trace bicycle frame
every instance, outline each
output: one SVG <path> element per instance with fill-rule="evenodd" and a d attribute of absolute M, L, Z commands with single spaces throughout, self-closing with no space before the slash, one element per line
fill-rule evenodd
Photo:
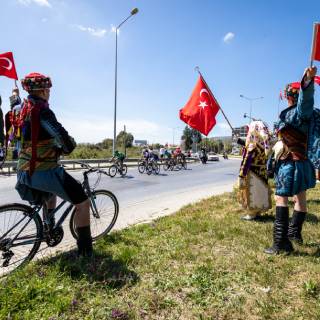
<path fill-rule="evenodd" d="M 29 218 L 29 220 L 24 224 L 20 230 L 13 239 L 4 245 L 9 248 L 23 245 L 27 245 L 32 243 L 37 239 L 29 239 L 25 241 L 17 243 L 13 244 L 15 240 L 19 239 L 19 236 L 28 225 L 35 215 L 39 214 L 42 208 L 44 213 L 42 221 L 48 224 L 50 218 L 54 217 L 55 213 L 59 211 L 68 201 L 64 200 L 54 209 L 48 214 L 46 203 L 32 207 L 32 212 L 28 215 L 25 216 L 8 230 L 0 239 L 0 245 L 2 240 L 6 238 L 6 237 L 12 230 L 26 219 Z M 90 206 L 93 214 L 96 218 L 100 218 L 93 196 L 92 191 L 90 188 L 88 177 L 88 172 L 83 172 L 84 180 L 82 185 L 87 195 L 90 200 Z M 73 204 L 69 203 L 68 207 L 64 211 L 58 222 L 54 225 L 53 229 L 61 226 L 67 217 L 74 206 Z M 45 234 L 42 234 L 40 241 L 45 240 Z M 25 237 L 20 239 L 26 240 Z"/>

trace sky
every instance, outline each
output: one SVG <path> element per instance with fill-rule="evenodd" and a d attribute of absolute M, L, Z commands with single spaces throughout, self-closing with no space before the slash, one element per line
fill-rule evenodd
<path fill-rule="evenodd" d="M 250 101 L 241 98 L 240 94 L 251 98 L 264 97 L 253 102 L 252 115 L 265 121 L 271 125 L 277 119 L 280 91 L 287 83 L 299 80 L 305 68 L 309 65 L 313 23 L 320 20 L 320 0 L 310 0 L 303 2 L 295 0 L 103 0 L 0 0 L 1 7 L 0 34 L 0 53 L 13 52 L 19 79 L 31 72 L 40 72 L 51 77 L 53 84 L 50 100 L 50 106 L 61 123 L 78 142 L 98 142 L 113 137 L 115 38 L 115 27 L 126 18 L 135 6 L 140 10 L 121 27 L 118 36 L 118 80 L 117 133 L 126 125 L 127 132 L 132 133 L 136 139 L 145 139 L 151 142 L 178 143 L 185 125 L 178 117 L 179 110 L 187 103 L 198 77 L 195 67 L 199 67 L 212 92 L 234 127 L 246 124 L 248 120 L 242 116 L 250 111 Z M 9 98 L 14 81 L 0 76 L 0 91 L 3 101 L 2 110 L 9 110 Z M 208 137 L 230 135 L 231 131 L 220 111 L 215 125 Z M 320 88 L 316 88 L 316 103 L 319 107 Z M 286 106 L 284 100 L 280 105 L 280 110 Z M 21 90 L 21 96 L 25 97 L 27 93 Z"/>

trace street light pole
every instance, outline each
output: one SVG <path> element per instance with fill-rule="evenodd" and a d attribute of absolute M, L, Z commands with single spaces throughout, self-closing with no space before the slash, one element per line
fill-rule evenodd
<path fill-rule="evenodd" d="M 116 35 L 115 52 L 115 88 L 114 107 L 114 127 L 113 142 L 113 146 L 112 150 L 114 155 L 116 143 L 116 126 L 117 106 L 117 55 L 118 51 L 117 46 L 118 42 L 117 38 L 118 34 L 118 31 L 122 25 L 134 15 L 138 13 L 138 8 L 134 8 L 131 12 L 129 16 L 118 25 L 115 30 Z"/>
<path fill-rule="evenodd" d="M 172 128 L 173 139 L 172 143 L 173 141 L 172 145 L 174 146 L 175 142 L 174 144 L 175 138 L 175 129 L 180 129 L 180 127 L 172 127 L 171 130 Z"/>
<path fill-rule="evenodd" d="M 256 100 L 262 99 L 265 97 L 260 96 L 262 97 L 253 98 L 247 97 L 241 94 L 240 93 L 240 97 L 249 101 L 250 101 L 250 114 L 249 119 L 253 118 L 252 117 L 252 111 L 253 101 Z"/>

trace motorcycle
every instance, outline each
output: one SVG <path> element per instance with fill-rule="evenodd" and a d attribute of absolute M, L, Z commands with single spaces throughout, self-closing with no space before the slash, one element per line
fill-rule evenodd
<path fill-rule="evenodd" d="M 201 155 L 200 159 L 202 163 L 202 164 L 206 164 L 206 163 L 208 159 L 206 155 L 202 156 Z"/>

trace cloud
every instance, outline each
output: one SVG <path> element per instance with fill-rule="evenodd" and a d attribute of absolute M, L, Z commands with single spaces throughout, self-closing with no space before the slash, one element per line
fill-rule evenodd
<path fill-rule="evenodd" d="M 232 41 L 235 36 L 235 34 L 231 32 L 229 32 L 224 36 L 223 41 L 228 44 L 229 43 Z"/>
<path fill-rule="evenodd" d="M 232 133 L 230 127 L 227 123 L 217 123 L 217 124 L 213 129 L 210 136 L 231 136 Z"/>
<path fill-rule="evenodd" d="M 50 7 L 48 8 L 52 7 L 52 6 L 48 0 L 18 0 L 19 3 L 23 5 L 28 6 L 32 4 L 34 4 L 45 7 Z"/>
<path fill-rule="evenodd" d="M 107 32 L 107 30 L 105 29 L 99 29 L 101 28 L 96 29 L 91 27 L 87 27 L 80 25 L 75 25 L 75 27 L 81 31 L 86 32 L 95 37 L 99 37 L 100 38 L 105 36 Z"/>
<path fill-rule="evenodd" d="M 63 119 L 62 124 L 75 139 L 78 142 L 87 142 L 96 143 L 101 141 L 106 138 L 113 138 L 113 118 L 105 118 L 93 116 L 77 116 L 63 112 L 63 115 L 58 114 L 57 117 Z M 157 142 L 164 143 L 172 141 L 172 129 L 157 123 L 150 121 L 138 119 L 119 119 L 117 122 L 117 134 L 122 130 L 125 124 L 127 132 L 132 133 L 135 139 L 148 140 L 149 143 L 153 143 Z M 180 137 L 181 133 L 176 129 L 175 136 L 175 143 L 180 142 Z"/>
<path fill-rule="evenodd" d="M 119 35 L 120 31 L 120 29 L 116 30 L 118 29 L 116 29 L 116 26 L 112 25 L 111 24 L 110 31 L 113 33 L 115 33 L 116 31 L 117 30 L 117 34 Z"/>

